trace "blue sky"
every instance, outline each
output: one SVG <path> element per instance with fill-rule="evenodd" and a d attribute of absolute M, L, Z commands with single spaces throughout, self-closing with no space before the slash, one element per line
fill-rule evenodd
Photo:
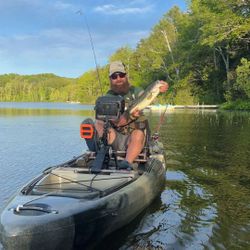
<path fill-rule="evenodd" d="M 94 61 L 84 16 L 87 18 L 94 43 L 98 65 L 102 66 L 108 63 L 108 58 L 119 48 L 126 45 L 130 46 L 134 48 L 140 39 L 147 37 L 153 27 L 169 9 L 175 5 L 184 11 L 186 7 L 185 0 L 0 0 L 0 74 L 10 73 L 25 74 L 53 73 L 60 76 L 73 77 L 78 77 L 88 70 L 96 68 Z M 85 16 L 75 13 L 80 10 L 83 12 Z"/>

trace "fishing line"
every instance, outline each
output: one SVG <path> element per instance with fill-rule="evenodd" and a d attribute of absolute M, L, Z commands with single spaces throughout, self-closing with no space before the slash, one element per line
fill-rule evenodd
<path fill-rule="evenodd" d="M 154 134 L 158 135 L 161 127 L 163 123 L 165 115 L 167 110 L 167 105 L 163 113 L 161 114 L 160 119 L 160 120 L 157 127 L 156 126 L 155 133 Z"/>
<path fill-rule="evenodd" d="M 101 92 L 101 93 L 103 97 L 103 91 L 101 82 L 100 77 L 99 70 L 97 62 L 95 50 L 93 41 L 89 25 L 87 19 L 86 15 L 80 10 L 75 13 L 81 15 L 84 17 L 85 24 L 87 28 L 88 33 L 90 42 L 93 55 L 96 69 L 97 76 Z"/>

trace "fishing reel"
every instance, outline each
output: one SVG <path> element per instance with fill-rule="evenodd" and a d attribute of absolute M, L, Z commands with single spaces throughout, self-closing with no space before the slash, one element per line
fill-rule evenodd
<path fill-rule="evenodd" d="M 125 101 L 123 97 L 121 96 L 100 96 L 96 101 L 95 109 L 96 113 L 96 118 L 97 120 L 110 121 L 118 120 L 125 109 Z"/>

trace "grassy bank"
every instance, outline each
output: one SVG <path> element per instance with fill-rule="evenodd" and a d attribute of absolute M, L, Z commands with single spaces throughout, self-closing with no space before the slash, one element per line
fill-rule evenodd
<path fill-rule="evenodd" d="M 237 110 L 246 111 L 250 111 L 250 100 L 236 100 L 238 101 L 227 102 L 220 105 L 220 109 L 227 110 Z"/>

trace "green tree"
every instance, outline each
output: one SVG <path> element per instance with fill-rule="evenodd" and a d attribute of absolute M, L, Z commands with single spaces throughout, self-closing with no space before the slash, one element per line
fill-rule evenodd
<path fill-rule="evenodd" d="M 250 98 L 250 60 L 249 62 L 246 58 L 242 58 L 241 61 L 241 65 L 238 66 L 236 70 L 237 75 L 237 79 L 236 81 L 238 90 L 242 91 L 246 96 L 248 98 Z"/>
<path fill-rule="evenodd" d="M 201 35 L 199 41 L 202 45 L 206 45 L 213 49 L 214 63 L 215 68 L 219 69 L 222 74 L 224 70 L 225 80 L 224 89 L 227 98 L 232 99 L 233 97 L 233 85 L 235 81 L 235 69 L 241 57 L 241 55 L 247 53 L 249 42 L 249 36 L 250 20 L 246 11 L 248 9 L 241 9 L 240 1 L 230 0 L 225 1 L 221 0 L 215 1 L 211 0 L 205 1 L 193 0 L 191 6 L 192 10 L 202 24 L 201 29 L 200 27 Z"/>

